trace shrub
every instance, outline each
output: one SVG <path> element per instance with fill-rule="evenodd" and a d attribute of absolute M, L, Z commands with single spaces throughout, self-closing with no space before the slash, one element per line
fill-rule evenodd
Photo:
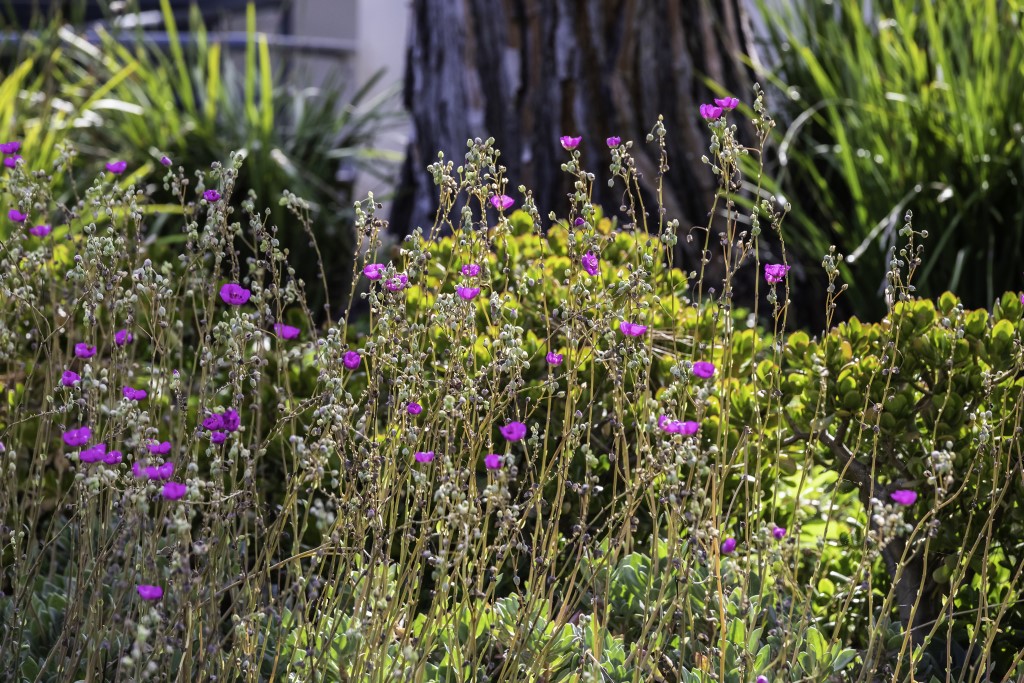
<path fill-rule="evenodd" d="M 732 217 L 720 242 L 730 268 L 722 284 L 672 270 L 671 255 L 678 225 L 631 202 L 630 230 L 606 221 L 588 199 L 593 178 L 570 151 L 565 166 L 575 185 L 573 210 L 547 227 L 525 188 L 511 192 L 492 141 L 474 140 L 460 169 L 442 158 L 431 168 L 441 193 L 441 220 L 456 223 L 452 236 L 437 243 L 415 233 L 390 260 L 380 258 L 382 221 L 372 200 L 355 205 L 357 236 L 372 248 L 354 268 L 364 285 L 367 316 L 316 327 L 272 225 L 249 201 L 239 215 L 226 209 L 244 159 L 192 173 L 227 197 L 192 207 L 176 259 L 156 261 L 146 243 L 145 193 L 98 175 L 76 204 L 53 203 L 47 176 L 17 168 L 0 179 L 0 203 L 31 215 L 0 246 L 0 372 L 5 384 L 0 430 L 6 476 L 0 482 L 3 677 L 64 681 L 86 678 L 362 680 L 387 674 L 433 680 L 754 680 L 826 681 L 876 673 L 897 678 L 949 668 L 977 678 L 1023 670 L 1014 651 L 1020 566 L 1016 546 L 1021 312 L 1012 294 L 992 314 L 915 301 L 910 286 L 920 258 L 913 228 L 888 277 L 900 300 L 882 324 L 851 322 L 817 338 L 784 334 L 791 293 L 785 263 L 758 262 L 760 228 L 781 231 L 783 214 L 770 200 L 759 201 L 742 232 L 733 195 L 744 153 L 725 111 L 709 116 L 709 165 L 723 181 L 722 206 Z M 759 310 L 741 311 L 731 285 L 739 277 L 765 278 L 772 331 L 756 329 Z M 610 165 L 624 189 L 637 187 L 630 142 L 610 150 Z M 178 196 L 188 191 L 183 170 L 169 168 L 163 182 Z M 44 219 L 59 228 L 41 239 L 25 228 Z M 755 99 L 761 145 L 773 124 Z M 831 252 L 823 265 L 833 280 L 839 255 Z M 835 281 L 825 308 L 829 314 L 843 287 Z M 666 132 L 659 123 L 650 137 L 662 151 Z M 956 523 L 974 535 L 958 540 Z"/>

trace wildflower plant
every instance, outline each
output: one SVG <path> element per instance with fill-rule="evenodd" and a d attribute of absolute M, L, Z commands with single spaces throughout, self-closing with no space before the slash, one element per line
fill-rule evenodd
<path fill-rule="evenodd" d="M 732 98 L 705 107 L 710 143 L 706 163 L 722 184 L 714 212 L 727 216 L 720 235 L 705 227 L 687 231 L 643 199 L 632 140 L 561 140 L 574 189 L 569 216 L 540 216 L 528 188 L 511 186 L 492 140 L 471 140 L 462 166 L 440 157 L 430 168 L 441 199 L 436 223 L 386 254 L 374 197 L 353 205 L 358 237 L 370 247 L 352 267 L 352 297 L 364 300 L 366 313 L 317 326 L 274 226 L 251 198 L 230 210 L 241 155 L 207 169 L 166 168 L 164 183 L 182 205 L 182 247 L 172 259 L 154 262 L 147 248 L 146 191 L 98 178 L 74 204 L 53 202 L 45 172 L 0 180 L 0 202 L 33 207 L 33 218 L 68 227 L 59 243 L 15 234 L 0 245 L 0 376 L 3 380 L 0 570 L 0 678 L 159 680 L 370 680 L 386 673 L 402 680 L 758 680 L 822 681 L 955 668 L 975 677 L 1018 669 L 1019 526 L 1022 304 L 1009 293 L 994 311 L 964 311 L 951 294 L 934 303 L 912 297 L 919 233 L 905 226 L 906 247 L 889 264 L 894 308 L 878 325 L 852 321 L 815 337 L 785 330 L 791 292 L 785 260 L 761 264 L 760 230 L 783 232 L 784 209 L 767 199 L 743 213 L 741 156 L 761 156 L 772 123 L 755 92 L 756 141 L 738 141 Z M 594 178 L 582 164 L 581 150 L 601 151 L 624 192 L 622 218 L 614 222 L 589 201 Z M 721 282 L 704 282 L 704 261 L 685 274 L 671 259 L 679 238 L 720 249 L 728 268 Z M 767 313 L 733 298 L 737 277 L 772 289 Z M 659 160 L 655 188 L 668 166 L 660 121 L 648 136 Z M 189 176 L 222 195 L 197 206 Z M 822 265 L 837 278 L 832 251 Z"/>

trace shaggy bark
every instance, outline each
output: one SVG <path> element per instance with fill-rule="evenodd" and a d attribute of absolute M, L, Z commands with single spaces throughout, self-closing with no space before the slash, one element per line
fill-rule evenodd
<path fill-rule="evenodd" d="M 660 113 L 666 120 L 669 161 L 674 165 L 667 178 L 664 204 L 670 218 L 679 218 L 684 232 L 697 225 L 706 225 L 715 187 L 714 177 L 699 160 L 708 147 L 706 125 L 697 114 L 699 105 L 713 96 L 702 80 L 705 75 L 749 102 L 753 82 L 739 55 L 754 50 L 754 32 L 747 0 L 413 0 L 404 99 L 415 125 L 391 222 L 399 236 L 433 225 L 437 204 L 436 190 L 425 169 L 441 151 L 458 165 L 465 155 L 467 138 L 494 136 L 513 189 L 521 183 L 532 189 L 542 216 L 553 210 L 565 215 L 572 183 L 559 167 L 566 157 L 558 142 L 560 135 L 583 135 L 583 164 L 597 174 L 594 202 L 615 213 L 622 202 L 622 187 L 608 188 L 606 137 L 614 135 L 639 143 L 632 148 L 649 191 L 656 179 L 657 151 L 644 140 Z"/>

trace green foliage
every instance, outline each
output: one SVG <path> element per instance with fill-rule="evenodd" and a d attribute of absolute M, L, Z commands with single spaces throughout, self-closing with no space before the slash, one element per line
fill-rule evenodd
<path fill-rule="evenodd" d="M 1024 206 L 1018 188 L 1024 180 L 1024 152 L 1019 104 L 1024 98 L 1024 28 L 1020 3 L 980 0 L 946 3 L 887 0 L 867 4 L 854 0 L 830 2 L 807 0 L 796 3 L 759 2 L 782 63 L 767 76 L 789 95 L 798 115 L 779 143 L 780 174 L 764 186 L 771 192 L 797 199 L 786 231 L 790 245 L 805 262 L 814 261 L 834 243 L 850 258 L 844 268 L 854 312 L 873 319 L 883 311 L 887 251 L 895 245 L 901 216 L 912 208 L 919 226 L 934 235 L 916 284 L 930 298 L 949 288 L 961 294 L 968 306 L 991 306 L 1000 290 L 1021 277 L 1017 256 L 1024 248 Z"/>

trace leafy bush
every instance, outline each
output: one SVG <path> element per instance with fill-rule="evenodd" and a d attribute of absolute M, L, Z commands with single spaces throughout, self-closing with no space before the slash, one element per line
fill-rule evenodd
<path fill-rule="evenodd" d="M 473 140 L 461 168 L 441 158 L 431 169 L 441 192 L 441 221 L 454 221 L 453 236 L 435 243 L 416 233 L 385 263 L 377 204 L 355 204 L 357 236 L 372 248 L 353 269 L 363 282 L 367 316 L 316 327 L 272 225 L 250 202 L 234 213 L 231 193 L 246 159 L 192 173 L 224 195 L 190 207 L 177 257 L 159 261 L 147 243 L 146 193 L 101 174 L 73 205 L 54 202 L 49 177 L 18 167 L 0 177 L 0 204 L 28 215 L 0 245 L 0 375 L 4 382 L 3 443 L 0 668 L 2 678 L 71 681 L 83 678 L 363 680 L 387 675 L 426 680 L 822 680 L 958 671 L 973 680 L 1019 672 L 1019 533 L 1021 310 L 1011 294 L 991 313 L 914 300 L 910 285 L 921 261 L 913 227 L 887 278 L 900 301 L 879 325 L 853 321 L 817 338 L 784 334 L 791 293 L 785 264 L 757 262 L 760 229 L 782 231 L 782 211 L 761 200 L 742 231 L 733 193 L 745 153 L 725 110 L 709 117 L 710 159 L 730 219 L 721 241 L 730 268 L 721 284 L 675 271 L 670 260 L 678 226 L 633 204 L 638 231 L 617 230 L 588 199 L 593 179 L 572 150 L 564 167 L 576 187 L 571 214 L 546 226 L 525 188 L 511 192 L 492 141 Z M 735 278 L 752 278 L 767 290 L 772 331 L 757 330 L 758 298 L 749 312 L 731 297 Z M 630 141 L 609 150 L 611 169 L 626 190 L 637 186 Z M 185 171 L 170 167 L 163 182 L 183 205 Z M 762 144 L 773 125 L 758 97 L 753 104 Z M 63 227 L 41 238 L 27 231 L 42 221 Z M 827 276 L 836 280 L 838 253 L 824 261 Z M 663 153 L 665 130 L 658 124 L 650 137 Z M 844 290 L 834 280 L 826 313 Z"/>
<path fill-rule="evenodd" d="M 885 260 L 897 243 L 901 217 L 912 208 L 919 227 L 935 235 L 915 281 L 927 298 L 949 289 L 959 293 L 969 307 L 991 307 L 1001 287 L 1021 276 L 1016 256 L 1024 247 L 1024 207 L 1017 189 L 1024 180 L 1024 154 L 1019 103 L 1024 97 L 1024 71 L 1006 66 L 1024 60 L 1023 11 L 1019 3 L 976 0 L 938 5 L 904 0 L 818 2 L 810 0 L 792 4 L 760 2 L 780 60 L 776 84 L 792 97 L 797 116 L 779 145 L 780 175 L 769 191 L 798 198 L 788 227 L 789 241 L 804 260 L 814 259 L 834 243 L 850 258 L 842 267 L 855 313 L 875 317 L 884 312 Z"/>

